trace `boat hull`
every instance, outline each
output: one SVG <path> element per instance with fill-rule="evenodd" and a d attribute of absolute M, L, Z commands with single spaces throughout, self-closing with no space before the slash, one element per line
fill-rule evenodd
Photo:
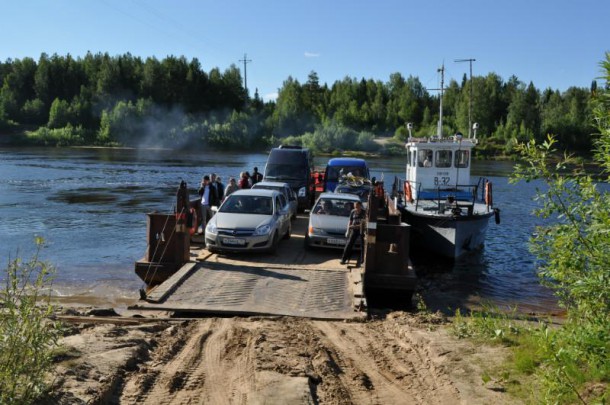
<path fill-rule="evenodd" d="M 493 211 L 460 216 L 442 215 L 436 215 L 428 213 L 422 213 L 404 208 L 401 210 L 404 223 L 409 223 L 412 227 L 411 252 L 425 251 L 429 254 L 439 255 L 449 259 L 456 259 L 482 249 L 484 245 L 485 237 L 488 227 L 490 218 L 494 215 Z"/>

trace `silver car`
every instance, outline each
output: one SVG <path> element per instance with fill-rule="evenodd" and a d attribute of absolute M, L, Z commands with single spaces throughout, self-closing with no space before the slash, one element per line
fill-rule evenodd
<path fill-rule="evenodd" d="M 291 218 L 296 218 L 297 214 L 298 206 L 298 202 L 296 194 L 291 188 L 288 183 L 280 182 L 266 181 L 262 181 L 257 183 L 252 186 L 253 189 L 265 189 L 274 190 L 278 191 L 283 194 L 288 203 L 290 211 Z"/>
<path fill-rule="evenodd" d="M 347 242 L 347 231 L 350 212 L 354 207 L 355 203 L 360 201 L 359 197 L 353 194 L 333 193 L 322 193 L 311 211 L 309 221 L 308 228 L 305 235 L 305 248 L 318 247 L 339 248 L 343 249 Z"/>
<path fill-rule="evenodd" d="M 221 251 L 262 251 L 275 252 L 277 248 L 280 238 L 288 239 L 291 235 L 291 225 L 289 208 L 282 195 L 277 191 L 261 189 L 245 189 L 236 191 L 228 196 L 208 223 L 205 230 L 205 240 L 208 250 L 212 252 Z"/>

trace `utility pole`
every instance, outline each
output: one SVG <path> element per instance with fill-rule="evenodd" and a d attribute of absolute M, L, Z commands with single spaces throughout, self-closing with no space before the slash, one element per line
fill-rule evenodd
<path fill-rule="evenodd" d="M 471 137 L 472 125 L 472 113 L 473 93 L 472 70 L 472 62 L 476 61 L 477 60 L 473 58 L 470 58 L 466 59 L 457 59 L 453 61 L 456 62 L 469 62 L 470 68 L 470 85 L 469 108 L 469 116 L 468 135 L 469 139 Z"/>
<path fill-rule="evenodd" d="M 240 60 L 239 61 L 239 62 L 243 62 L 244 66 L 244 86 L 246 93 L 246 97 L 248 97 L 247 77 L 247 63 L 252 62 L 252 60 L 247 59 L 247 54 L 244 54 L 244 59 Z"/>

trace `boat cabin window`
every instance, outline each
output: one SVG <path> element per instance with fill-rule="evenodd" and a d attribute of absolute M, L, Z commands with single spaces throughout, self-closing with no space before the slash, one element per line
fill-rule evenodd
<path fill-rule="evenodd" d="M 432 167 L 433 152 L 429 149 L 422 149 L 418 151 L 418 166 L 421 167 Z"/>
<path fill-rule="evenodd" d="M 469 150 L 457 150 L 455 156 L 455 167 L 460 168 L 467 168 L 469 164 Z"/>
<path fill-rule="evenodd" d="M 452 151 L 450 150 L 439 150 L 437 151 L 436 152 L 436 167 L 444 168 L 449 167 L 451 167 L 452 159 Z"/>

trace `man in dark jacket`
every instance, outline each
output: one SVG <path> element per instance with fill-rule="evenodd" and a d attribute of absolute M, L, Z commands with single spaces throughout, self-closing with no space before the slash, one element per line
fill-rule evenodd
<path fill-rule="evenodd" d="M 257 167 L 254 167 L 253 172 L 251 176 L 251 181 L 252 185 L 253 185 L 263 180 L 263 175 L 259 172 Z"/>
<path fill-rule="evenodd" d="M 357 260 L 356 267 L 360 267 L 363 260 L 364 246 L 364 229 L 366 217 L 366 211 L 363 209 L 361 201 L 357 201 L 355 204 L 355 208 L 350 212 L 348 227 L 348 242 L 345 246 L 341 262 L 341 264 L 346 264 L 351 258 L 353 247 L 356 241 L 360 239 L 361 245 L 361 249 Z"/>
<path fill-rule="evenodd" d="M 218 197 L 216 192 L 216 188 L 211 186 L 210 178 L 208 175 L 204 175 L 201 185 L 198 191 L 198 193 L 201 198 L 201 208 L 200 210 L 202 222 L 202 233 L 205 233 L 205 228 L 209 219 L 211 218 L 212 214 L 211 207 L 214 203 L 218 201 Z"/>
<path fill-rule="evenodd" d="M 210 201 L 210 206 L 219 206 L 221 201 L 224 190 L 220 190 L 219 187 L 217 180 L 217 176 L 216 173 L 211 173 L 210 176 L 210 186 L 215 189 L 215 199 Z"/>
<path fill-rule="evenodd" d="M 222 182 L 222 181 L 221 177 L 216 177 L 216 182 L 215 180 L 218 199 L 218 207 L 223 202 L 224 198 L 225 186 Z"/>

